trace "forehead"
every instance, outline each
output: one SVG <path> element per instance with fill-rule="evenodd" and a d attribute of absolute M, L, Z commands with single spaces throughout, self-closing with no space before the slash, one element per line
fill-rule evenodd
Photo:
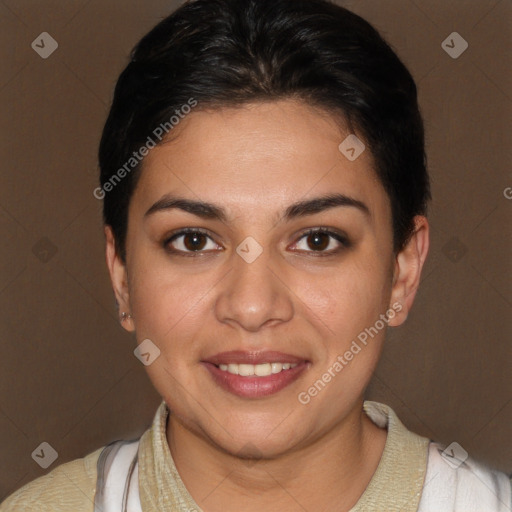
<path fill-rule="evenodd" d="M 187 116 L 171 133 L 171 138 L 150 151 L 144 162 L 140 179 L 133 199 L 143 207 L 147 207 L 165 193 L 179 193 L 188 197 L 222 204 L 233 215 L 243 215 L 249 208 L 253 213 L 281 209 L 291 202 L 322 194 L 337 192 L 362 200 L 378 213 L 387 211 L 387 196 L 373 169 L 373 159 L 368 149 L 352 162 L 340 151 L 339 146 L 350 133 L 336 117 L 294 100 L 281 100 L 275 102 L 257 103 L 236 107 L 211 110 L 197 110 Z"/>

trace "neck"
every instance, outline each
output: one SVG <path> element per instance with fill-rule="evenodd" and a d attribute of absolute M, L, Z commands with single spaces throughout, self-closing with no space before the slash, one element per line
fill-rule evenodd
<path fill-rule="evenodd" d="M 188 428 L 171 413 L 168 418 L 167 429 L 167 441 L 177 469 L 184 484 L 195 501 L 206 512 L 216 512 L 276 510 L 282 511 L 327 510 L 347 511 L 355 505 L 370 481 L 382 456 L 387 434 L 386 430 L 378 427 L 362 411 L 362 398 L 344 419 L 310 443 L 289 451 L 276 458 L 255 460 L 245 460 L 228 453 L 197 433 Z"/>

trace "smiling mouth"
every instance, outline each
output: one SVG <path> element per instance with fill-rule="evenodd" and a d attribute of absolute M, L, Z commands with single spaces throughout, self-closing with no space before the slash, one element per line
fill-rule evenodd
<path fill-rule="evenodd" d="M 269 362 L 268 363 L 256 364 L 257 365 L 249 364 L 238 364 L 234 363 L 230 364 L 222 364 L 216 365 L 219 369 L 234 375 L 239 375 L 243 377 L 257 376 L 258 377 L 267 377 L 267 376 L 280 373 L 296 367 L 299 363 L 291 363 Z"/>
<path fill-rule="evenodd" d="M 206 360 L 201 361 L 201 365 L 206 368 L 213 381 L 223 390 L 242 398 L 263 398 L 274 394 L 286 388 L 296 380 L 311 366 L 311 362 L 293 355 L 270 351 L 259 352 L 232 351 L 218 354 Z"/>

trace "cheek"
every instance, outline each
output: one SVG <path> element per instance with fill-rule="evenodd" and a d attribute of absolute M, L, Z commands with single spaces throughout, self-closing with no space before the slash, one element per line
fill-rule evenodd
<path fill-rule="evenodd" d="M 137 336 L 139 341 L 149 337 L 159 347 L 161 351 L 170 354 L 178 351 L 184 355 L 193 352 L 197 340 L 201 338 L 200 334 L 204 327 L 205 311 L 211 298 L 207 291 L 214 289 L 215 279 L 207 274 L 197 275 L 186 275 L 182 272 L 169 266 L 148 265 L 141 259 L 139 264 L 134 264 L 132 272 L 135 277 L 130 283 L 130 301 L 135 321 Z"/>
<path fill-rule="evenodd" d="M 341 345 L 350 340 L 367 327 L 374 324 L 379 315 L 387 310 L 389 297 L 391 291 L 385 270 L 382 265 L 366 260 L 362 260 L 342 265 L 323 276 L 315 275 L 311 279 L 297 280 L 297 285 L 302 291 L 297 295 L 302 298 L 308 312 L 316 318 L 327 335 Z"/>

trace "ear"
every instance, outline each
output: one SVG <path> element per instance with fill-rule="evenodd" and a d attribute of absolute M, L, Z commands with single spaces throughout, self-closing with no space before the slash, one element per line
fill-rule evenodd
<path fill-rule="evenodd" d="M 106 241 L 106 262 L 109 270 L 111 282 L 119 308 L 120 313 L 125 312 L 129 314 L 131 313 L 130 309 L 128 283 L 126 266 L 122 261 L 116 249 L 115 238 L 111 227 L 106 225 L 104 230 Z M 133 332 L 135 329 L 132 317 L 128 317 L 121 321 L 122 326 L 129 332 Z"/>
<path fill-rule="evenodd" d="M 429 225 L 427 219 L 423 216 L 416 216 L 414 219 L 415 228 L 413 233 L 406 245 L 396 256 L 393 278 L 393 282 L 390 303 L 394 308 L 397 314 L 387 323 L 391 326 L 399 326 L 406 320 L 413 303 L 420 281 L 422 269 L 428 253 L 429 245 Z"/>

